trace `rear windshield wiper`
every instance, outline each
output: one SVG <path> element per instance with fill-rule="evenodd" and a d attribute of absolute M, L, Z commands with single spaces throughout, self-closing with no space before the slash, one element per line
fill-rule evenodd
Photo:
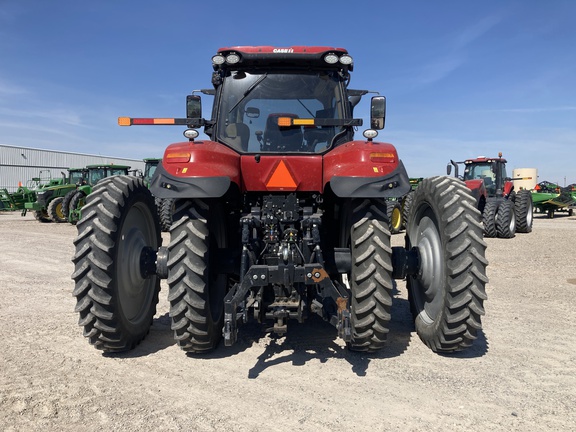
<path fill-rule="evenodd" d="M 230 114 L 257 86 L 267 77 L 267 73 L 263 75 L 257 80 L 243 93 L 243 97 L 237 101 L 237 103 L 233 105 L 233 107 L 229 110 L 228 114 Z"/>

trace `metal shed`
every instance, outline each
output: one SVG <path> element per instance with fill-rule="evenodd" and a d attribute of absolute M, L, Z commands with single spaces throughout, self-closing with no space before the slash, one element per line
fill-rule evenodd
<path fill-rule="evenodd" d="M 45 177 L 57 178 L 67 173 L 67 168 L 80 168 L 90 164 L 110 164 L 127 165 L 134 169 L 144 170 L 145 162 L 140 159 L 130 159 L 107 156 L 68 152 L 7 145 L 0 144 L 0 188 L 4 188 L 13 193 L 20 183 L 24 185 L 31 179 L 35 177 Z"/>

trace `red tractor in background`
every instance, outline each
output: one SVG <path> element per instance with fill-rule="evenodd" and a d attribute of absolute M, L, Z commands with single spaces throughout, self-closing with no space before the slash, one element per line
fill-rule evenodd
<path fill-rule="evenodd" d="M 119 118 L 119 125 L 183 125 L 185 141 L 168 145 L 148 188 L 142 179 L 130 176 L 109 177 L 96 185 L 81 213 L 73 256 L 76 306 L 85 335 L 96 348 L 108 352 L 130 350 L 148 334 L 155 312 L 162 277 L 167 279 L 171 326 L 179 346 L 189 353 L 204 353 L 216 348 L 222 339 L 227 347 L 236 342 L 240 324 L 252 319 L 264 324 L 267 330 L 283 335 L 290 320 L 303 321 L 312 313 L 331 323 L 352 351 L 379 351 L 387 341 L 395 279 L 406 279 L 418 336 L 435 352 L 454 352 L 470 346 L 481 328 L 487 267 L 480 215 L 469 189 L 459 179 L 443 176 L 424 179 L 413 196 L 404 247 L 391 247 L 386 199 L 403 197 L 410 189 L 409 178 L 393 144 L 374 141 L 385 122 L 385 97 L 371 97 L 370 128 L 364 131 L 364 139 L 354 139 L 354 131 L 363 121 L 353 117 L 354 107 L 368 91 L 349 89 L 353 60 L 345 49 L 328 47 L 241 47 L 221 48 L 213 58 L 212 89 L 198 91 L 214 97 L 211 119 L 203 119 L 200 95 L 187 95 L 187 118 Z M 175 200 L 169 245 L 164 248 L 154 198 Z M 201 126 L 209 139 L 198 139 Z"/>
<path fill-rule="evenodd" d="M 502 158 L 502 153 L 499 153 L 498 158 L 489 158 L 482 156 L 460 162 L 451 161 L 447 168 L 447 172 L 449 176 L 453 165 L 455 170 L 454 176 L 463 180 L 476 199 L 477 207 L 483 215 L 484 236 L 489 237 L 514 238 L 516 232 L 523 233 L 531 233 L 533 221 L 533 208 L 532 195 L 529 190 L 522 189 L 515 191 L 513 180 L 506 174 L 506 159 Z M 459 164 L 464 164 L 464 172 L 462 176 L 459 175 Z"/>

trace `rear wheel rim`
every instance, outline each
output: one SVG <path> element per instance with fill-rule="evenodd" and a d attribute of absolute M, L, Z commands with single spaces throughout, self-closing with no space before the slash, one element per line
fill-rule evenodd
<path fill-rule="evenodd" d="M 118 294 L 121 307 L 127 320 L 134 324 L 139 324 L 147 315 L 154 293 L 154 278 L 144 278 L 141 269 L 141 257 L 144 249 L 147 245 L 156 244 L 154 233 L 153 220 L 148 208 L 143 202 L 134 205 L 129 211 L 122 225 L 119 244 L 117 267 Z"/>

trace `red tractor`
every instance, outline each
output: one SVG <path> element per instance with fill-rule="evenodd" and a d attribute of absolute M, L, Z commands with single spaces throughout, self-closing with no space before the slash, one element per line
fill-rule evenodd
<path fill-rule="evenodd" d="M 200 95 L 187 95 L 187 118 L 119 118 L 119 125 L 184 125 L 186 140 L 168 146 L 148 188 L 142 179 L 130 176 L 110 177 L 97 184 L 83 209 L 73 255 L 76 307 L 84 334 L 97 349 L 109 352 L 131 349 L 148 334 L 155 312 L 162 277 L 167 279 L 171 326 L 179 346 L 186 352 L 203 353 L 216 348 L 222 339 L 227 347 L 236 341 L 240 325 L 252 319 L 264 324 L 267 331 L 285 334 L 289 320 L 303 321 L 313 313 L 332 324 L 351 350 L 370 352 L 382 349 L 388 336 L 395 279 L 406 279 L 418 336 L 435 352 L 453 352 L 469 347 L 480 331 L 487 276 L 481 218 L 469 189 L 459 179 L 443 176 L 424 179 L 413 197 L 405 247 L 391 247 L 386 199 L 403 197 L 411 188 L 408 177 L 393 145 L 374 140 L 385 122 L 385 97 L 375 95 L 371 100 L 371 126 L 360 141 L 353 137 L 362 120 L 353 118 L 353 108 L 368 91 L 348 89 L 353 64 L 351 56 L 342 48 L 298 46 L 287 48 L 241 46 L 220 49 L 212 59 L 212 89 L 200 91 L 214 97 L 211 119 L 203 119 Z M 164 248 L 153 197 L 175 200 L 169 245 Z M 209 139 L 198 139 L 200 127 Z"/>
<path fill-rule="evenodd" d="M 489 158 L 482 156 L 460 162 L 451 161 L 447 168 L 447 173 L 450 174 L 453 165 L 455 169 L 455 176 L 463 180 L 476 198 L 477 206 L 483 216 L 484 236 L 489 237 L 514 238 L 516 232 L 523 233 L 531 233 L 533 221 L 533 204 L 531 191 L 524 189 L 515 192 L 513 179 L 507 176 L 506 169 L 506 159 L 502 158 L 502 152 L 497 158 Z M 464 164 L 464 174 L 459 176 L 459 164 Z"/>

